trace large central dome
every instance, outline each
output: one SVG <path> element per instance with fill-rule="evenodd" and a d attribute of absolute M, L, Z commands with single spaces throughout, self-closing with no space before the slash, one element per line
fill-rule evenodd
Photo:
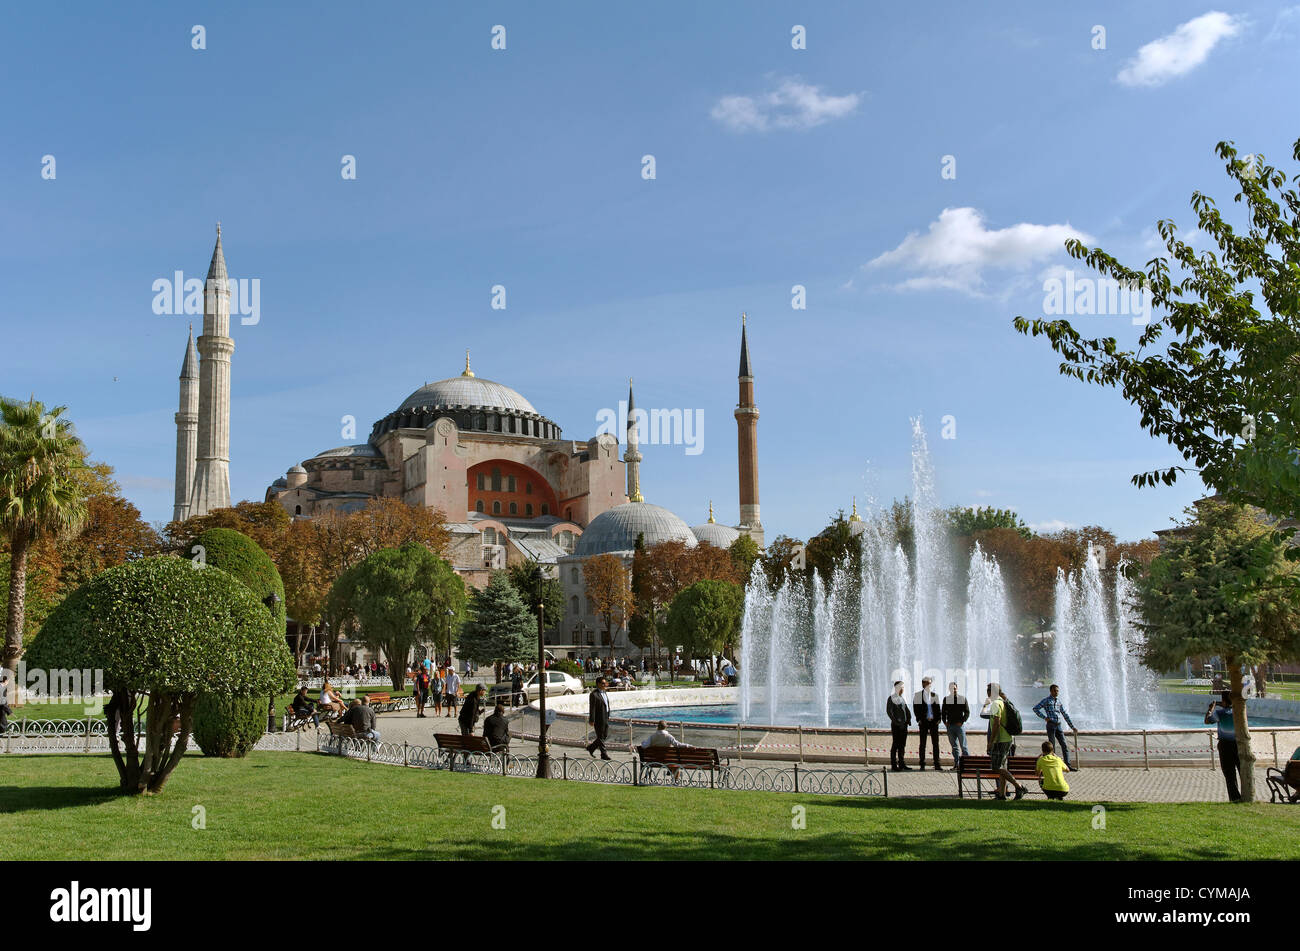
<path fill-rule="evenodd" d="M 397 409 L 401 411 L 426 407 L 431 409 L 480 408 L 531 414 L 538 413 L 530 402 L 515 390 L 503 384 L 481 378 L 463 375 L 426 384 L 409 395 Z"/>

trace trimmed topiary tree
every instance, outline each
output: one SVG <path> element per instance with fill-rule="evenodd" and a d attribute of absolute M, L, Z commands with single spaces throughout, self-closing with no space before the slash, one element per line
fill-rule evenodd
<path fill-rule="evenodd" d="M 268 701 L 265 696 L 237 697 L 212 693 L 203 693 L 198 696 L 194 711 L 192 735 L 196 744 L 206 756 L 235 758 L 246 757 L 265 732 L 268 720 Z"/>
<path fill-rule="evenodd" d="M 252 538 L 232 529 L 214 528 L 198 534 L 185 553 L 195 567 L 204 566 L 216 567 L 236 577 L 266 606 L 281 633 L 285 630 L 284 586 L 274 562 Z M 194 741 L 207 756 L 244 757 L 266 729 L 268 698 L 239 698 L 217 693 L 200 694 L 194 713 Z"/>
<path fill-rule="evenodd" d="M 107 708 L 110 746 L 124 793 L 159 793 L 186 749 L 198 696 L 205 692 L 228 696 L 265 698 L 292 688 L 294 667 L 280 625 L 250 589 L 223 570 L 210 566 L 197 571 L 190 561 L 158 555 L 107 570 L 82 586 L 56 607 L 32 643 L 27 656 L 29 665 L 49 670 L 90 668 L 102 671 L 105 685 L 113 693 Z M 132 723 L 139 704 L 148 699 L 142 749 Z"/>

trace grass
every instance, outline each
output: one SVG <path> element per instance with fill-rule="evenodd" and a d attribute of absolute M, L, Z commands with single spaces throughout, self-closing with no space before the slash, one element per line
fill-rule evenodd
<path fill-rule="evenodd" d="M 1294 683 L 1285 683 L 1268 681 L 1265 688 L 1269 699 L 1277 699 L 1294 701 L 1300 699 L 1300 684 Z M 1202 694 L 1208 698 L 1210 694 L 1209 688 L 1205 686 L 1192 686 L 1183 684 L 1182 679 L 1164 679 L 1159 682 L 1162 688 L 1174 693 L 1183 693 Z"/>
<path fill-rule="evenodd" d="M 116 771 L 108 756 L 0 756 L 0 834 L 8 859 L 524 859 L 723 860 L 901 859 L 1141 860 L 1300 859 L 1300 809 L 1288 806 L 1209 804 L 1107 804 L 1105 829 L 1094 829 L 1090 802 L 977 802 L 948 799 L 853 799 L 787 794 L 621 787 L 404 769 L 307 754 L 255 753 L 240 761 L 186 756 L 161 795 L 147 798 L 118 796 Z M 792 829 L 792 809 L 806 808 L 806 829 Z M 205 809 L 206 829 L 192 829 L 196 805 Z M 505 829 L 492 826 L 502 806 Z"/>

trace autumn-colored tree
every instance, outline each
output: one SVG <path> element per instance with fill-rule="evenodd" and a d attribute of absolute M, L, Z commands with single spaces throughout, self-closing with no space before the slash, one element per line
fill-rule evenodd
<path fill-rule="evenodd" d="M 615 627 L 621 625 L 631 612 L 633 605 L 630 573 L 623 563 L 622 559 L 612 554 L 603 554 L 590 557 L 583 566 L 585 593 L 594 613 L 605 620 L 606 642 L 609 648 L 611 660 L 613 656 L 613 632 Z"/>
<path fill-rule="evenodd" d="M 277 564 L 285 543 L 291 518 L 281 505 L 275 502 L 255 502 L 243 500 L 228 508 L 218 509 L 203 515 L 168 523 L 164 531 L 172 550 L 181 551 L 188 549 L 196 537 L 209 529 L 220 528 L 237 531 L 255 541 Z"/>
<path fill-rule="evenodd" d="M 633 603 L 633 612 L 628 624 L 629 641 L 643 651 L 650 647 L 653 657 L 658 658 L 657 643 L 658 626 L 655 614 L 655 607 L 650 592 L 647 573 L 648 550 L 645 544 L 644 533 L 638 533 L 634 547 L 631 580 Z"/>
<path fill-rule="evenodd" d="M 1032 537 L 1033 532 L 1014 511 L 1007 509 L 996 509 L 992 507 L 953 507 L 944 512 L 944 516 L 952 531 L 957 535 L 970 536 L 977 532 L 994 528 L 1012 528 L 1026 538 Z"/>
<path fill-rule="evenodd" d="M 420 544 L 439 557 L 445 557 L 450 547 L 450 533 L 445 525 L 446 517 L 441 511 L 420 506 L 411 506 L 396 498 L 378 498 L 372 500 L 362 509 L 347 517 L 356 521 L 353 536 L 363 558 L 383 549 L 400 547 L 412 542 Z"/>
<path fill-rule="evenodd" d="M 857 537 L 852 530 L 853 523 L 847 519 L 843 510 L 839 510 L 825 530 L 808 541 L 805 552 L 806 566 L 810 574 L 814 571 L 828 582 L 833 577 L 836 567 L 845 566 L 856 575 L 861 569 L 861 546 Z"/>
<path fill-rule="evenodd" d="M 309 519 L 294 519 L 287 528 L 284 545 L 276 564 L 285 588 L 286 614 L 297 624 L 297 636 L 294 651 L 296 660 L 301 660 L 304 633 L 320 624 L 331 581 L 325 570 L 325 562 L 317 523 Z"/>
<path fill-rule="evenodd" d="M 802 548 L 802 541 L 781 534 L 771 542 L 761 556 L 761 563 L 770 587 L 775 590 L 793 573 L 797 571 L 802 572 L 802 566 L 798 563 L 803 557 L 798 554 Z"/>

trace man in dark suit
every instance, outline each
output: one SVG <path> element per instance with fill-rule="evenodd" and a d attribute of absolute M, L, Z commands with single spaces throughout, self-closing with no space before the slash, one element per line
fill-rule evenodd
<path fill-rule="evenodd" d="M 886 703 L 887 715 L 891 724 L 892 743 L 890 753 L 891 771 L 910 771 L 911 767 L 905 766 L 904 757 L 908 726 L 911 724 L 912 715 L 903 696 L 904 685 L 902 680 L 894 682 L 894 689 Z"/>
<path fill-rule="evenodd" d="M 511 674 L 512 706 L 520 706 L 524 704 L 523 688 L 524 680 L 522 670 L 519 665 L 515 665 L 512 670 Z"/>
<path fill-rule="evenodd" d="M 595 739 L 586 749 L 593 758 L 596 750 L 600 749 L 601 759 L 611 760 L 605 748 L 605 740 L 608 734 L 610 709 L 608 696 L 606 689 L 607 680 L 603 677 L 599 677 L 596 682 L 596 688 L 589 694 L 589 725 L 594 729 Z"/>
<path fill-rule="evenodd" d="M 508 752 L 510 740 L 508 721 L 504 714 L 505 706 L 499 700 L 495 705 L 493 713 L 485 719 L 483 734 L 493 752 Z"/>
<path fill-rule="evenodd" d="M 958 684 L 952 681 L 949 685 L 949 693 L 945 696 L 941 708 L 941 719 L 945 726 L 952 749 L 955 770 L 959 768 L 961 758 L 969 755 L 964 728 L 964 723 L 969 719 L 970 711 L 967 699 L 958 693 Z"/>
<path fill-rule="evenodd" d="M 929 676 L 922 678 L 922 689 L 914 695 L 913 708 L 920 734 L 920 769 L 924 771 L 927 737 L 931 740 L 934 770 L 940 770 L 938 742 L 938 730 L 941 712 L 939 699 L 931 688 L 932 680 Z"/>

